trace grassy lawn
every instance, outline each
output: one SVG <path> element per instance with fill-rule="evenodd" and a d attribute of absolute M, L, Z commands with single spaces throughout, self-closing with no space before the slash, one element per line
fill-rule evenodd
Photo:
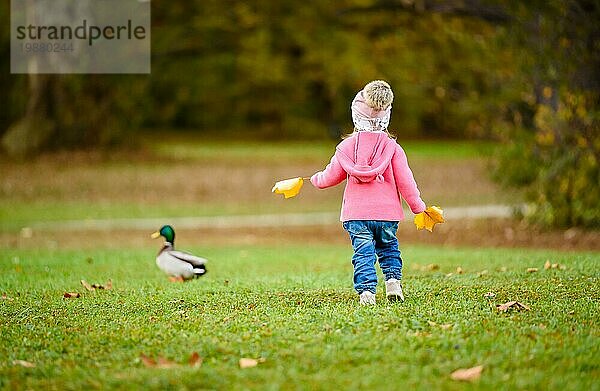
<path fill-rule="evenodd" d="M 307 176 L 325 167 L 335 147 L 335 141 L 293 142 L 235 142 L 227 143 L 180 136 L 167 138 L 148 136 L 143 151 L 107 153 L 94 152 L 60 153 L 25 162 L 0 161 L 0 231 L 15 231 L 39 221 L 153 217 L 173 217 L 242 214 L 321 212 L 336 212 L 339 208 L 343 186 L 320 192 L 307 184 L 298 198 L 284 202 L 269 191 L 276 180 L 299 176 Z M 429 203 L 443 206 L 514 202 L 519 199 L 515 194 L 502 191 L 487 177 L 484 154 L 493 147 L 489 144 L 443 141 L 403 142 L 424 198 Z"/>
<path fill-rule="evenodd" d="M 306 248 L 290 244 L 266 246 L 221 246 L 188 248 L 211 259 L 206 277 L 184 284 L 169 283 L 153 264 L 155 248 L 75 250 L 3 249 L 0 264 L 0 333 L 0 388 L 9 389 L 331 389 L 515 389 L 564 390 L 597 389 L 600 372 L 598 268 L 600 253 L 566 253 L 537 250 L 453 249 L 404 247 L 406 303 L 388 304 L 380 290 L 376 307 L 360 308 L 351 287 L 350 246 L 316 244 Z M 484 365 L 481 378 L 471 384 L 449 379 L 455 369 Z M 141 354 L 156 358 L 160 355 L 180 365 L 165 369 L 146 367 L 140 359 Z M 531 311 L 499 313 L 493 305 L 515 299 L 529 306 Z M 78 283 L 82 278 L 91 283 L 102 282 L 113 280 L 113 290 L 88 292 Z M 237 362 L 242 358 L 262 359 L 256 368 L 241 369 Z M 198 369 L 185 364 L 192 352 L 198 352 L 204 361 Z M 564 265 L 567 269 L 543 269 L 546 260 Z M 83 293 L 81 298 L 63 299 L 65 291 Z M 33 369 L 13 364 L 14 359 L 34 363 Z M 527 267 L 538 267 L 539 271 L 528 274 Z M 494 292 L 495 298 L 485 299 L 486 292 Z M 459 265 L 465 273 L 455 273 Z"/>

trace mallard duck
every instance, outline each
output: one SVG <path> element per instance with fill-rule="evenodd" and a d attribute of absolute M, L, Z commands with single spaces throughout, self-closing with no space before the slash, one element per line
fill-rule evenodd
<path fill-rule="evenodd" d="M 158 231 L 154 232 L 151 236 L 152 238 L 165 237 L 165 243 L 159 252 L 156 257 L 156 264 L 161 270 L 168 274 L 172 281 L 181 281 L 199 277 L 206 273 L 206 266 L 205 268 L 206 259 L 199 257 L 183 251 L 177 251 L 174 247 L 175 233 L 173 228 L 169 225 L 165 225 Z"/>

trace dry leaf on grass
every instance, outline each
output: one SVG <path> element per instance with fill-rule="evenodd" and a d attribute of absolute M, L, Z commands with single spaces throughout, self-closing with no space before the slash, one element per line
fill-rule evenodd
<path fill-rule="evenodd" d="M 162 356 L 158 356 L 157 361 L 157 368 L 166 369 L 172 368 L 177 366 L 178 365 L 174 362 L 165 358 Z"/>
<path fill-rule="evenodd" d="M 497 307 L 498 311 L 502 312 L 506 312 L 511 309 L 520 310 L 530 310 L 530 308 L 522 303 L 515 301 L 510 301 L 503 304 L 497 305 Z"/>
<path fill-rule="evenodd" d="M 80 293 L 76 292 L 65 292 L 63 295 L 64 298 L 77 298 L 81 297 Z"/>
<path fill-rule="evenodd" d="M 202 364 L 202 359 L 200 356 L 197 352 L 193 352 L 188 361 L 189 365 L 196 368 L 201 366 Z"/>
<path fill-rule="evenodd" d="M 80 282 L 84 288 L 88 290 L 89 291 L 94 291 L 95 289 L 86 281 L 82 279 Z"/>
<path fill-rule="evenodd" d="M 112 281 L 110 278 L 106 284 L 106 285 L 99 284 L 95 283 L 90 285 L 87 281 L 83 280 L 81 280 L 81 284 L 89 291 L 94 291 L 97 289 L 108 290 L 112 289 Z"/>
<path fill-rule="evenodd" d="M 144 366 L 149 367 L 156 367 L 157 363 L 156 362 L 153 358 L 149 357 L 142 353 L 140 355 L 140 359 Z"/>
<path fill-rule="evenodd" d="M 479 379 L 483 370 L 483 366 L 479 365 L 471 368 L 458 369 L 451 374 L 451 378 L 454 380 L 463 381 L 473 381 Z"/>
<path fill-rule="evenodd" d="M 140 359 L 144 366 L 151 368 L 168 369 L 173 368 L 181 366 L 175 362 L 164 357 L 159 355 L 156 359 L 157 360 L 142 353 L 140 355 Z M 202 364 L 202 359 L 197 352 L 193 352 L 188 361 L 189 366 L 197 368 Z"/>
<path fill-rule="evenodd" d="M 548 260 L 547 260 L 544 265 L 544 269 L 546 270 L 553 269 L 565 270 L 567 268 L 563 265 L 561 265 L 557 263 L 552 263 Z"/>
<path fill-rule="evenodd" d="M 14 299 L 10 297 L 9 298 L 6 294 L 2 294 L 1 298 L 2 300 L 13 301 Z"/>
<path fill-rule="evenodd" d="M 13 363 L 13 365 L 18 365 L 27 368 L 32 368 L 36 367 L 36 364 L 23 360 L 14 360 Z"/>
<path fill-rule="evenodd" d="M 250 358 L 241 358 L 239 361 L 239 365 L 241 369 L 255 367 L 258 365 L 258 360 Z"/>
<path fill-rule="evenodd" d="M 527 267 L 527 272 L 532 273 L 533 273 L 538 271 L 538 268 L 532 267 L 528 268 Z"/>
<path fill-rule="evenodd" d="M 428 320 L 427 322 L 431 327 L 438 326 L 443 330 L 447 330 L 452 328 L 453 326 L 453 324 L 439 324 L 439 326 L 436 322 Z"/>
<path fill-rule="evenodd" d="M 152 368 L 162 368 L 160 369 L 171 368 L 177 365 L 175 363 L 161 356 L 159 356 L 156 360 L 150 357 L 149 357 L 142 353 L 141 355 L 140 353 L 140 358 L 144 366 Z"/>
<path fill-rule="evenodd" d="M 259 363 L 263 363 L 267 360 L 264 358 L 255 359 L 251 358 L 241 358 L 239 361 L 239 365 L 241 369 L 256 367 Z"/>

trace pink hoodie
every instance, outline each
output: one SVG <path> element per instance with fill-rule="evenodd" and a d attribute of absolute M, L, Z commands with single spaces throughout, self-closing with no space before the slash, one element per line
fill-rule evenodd
<path fill-rule="evenodd" d="M 405 199 L 412 212 L 416 214 L 425 210 L 425 204 L 422 200 L 411 170 L 408 165 L 406 156 L 402 148 L 383 131 L 360 131 L 339 143 L 329 165 L 323 171 L 315 173 L 310 180 L 314 186 L 321 189 L 337 185 L 347 179 L 341 210 L 340 221 L 363 220 L 399 221 L 404 219 L 401 203 L 401 197 Z"/>

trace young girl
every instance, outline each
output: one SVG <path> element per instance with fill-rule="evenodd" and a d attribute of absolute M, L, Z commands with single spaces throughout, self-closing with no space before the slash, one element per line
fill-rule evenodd
<path fill-rule="evenodd" d="M 355 97 L 351 105 L 354 132 L 337 145 L 336 151 L 329 164 L 323 171 L 315 173 L 310 180 L 314 186 L 321 189 L 334 186 L 346 180 L 340 218 L 344 228 L 349 234 L 354 252 L 352 259 L 354 270 L 354 288 L 360 296 L 359 303 L 365 305 L 375 304 L 375 297 L 377 282 L 375 266 L 377 259 L 385 277 L 386 295 L 390 301 L 404 300 L 401 283 L 402 273 L 402 262 L 396 236 L 399 221 L 404 218 L 401 202 L 402 196 L 414 214 L 422 213 L 426 207 L 422 200 L 403 150 L 388 132 L 393 94 L 388 82 L 378 80 L 368 83 Z"/>

